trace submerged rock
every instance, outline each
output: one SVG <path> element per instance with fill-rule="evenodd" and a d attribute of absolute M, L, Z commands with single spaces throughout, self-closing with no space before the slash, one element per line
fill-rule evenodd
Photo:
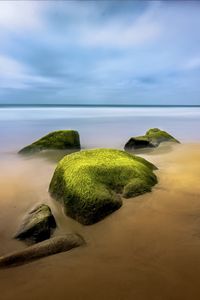
<path fill-rule="evenodd" d="M 111 149 L 96 149 L 92 150 L 87 150 L 71 154 L 63 158 L 59 163 L 55 171 L 50 184 L 49 190 L 52 196 L 58 200 L 63 201 L 66 210 L 66 214 L 83 224 L 93 224 L 116 210 L 122 205 L 121 194 L 127 197 L 132 197 L 150 191 L 152 186 L 157 183 L 157 179 L 153 171 L 156 167 L 141 157 L 134 156 L 123 151 Z"/>
<path fill-rule="evenodd" d="M 44 204 L 42 204 L 30 212 L 26 218 L 21 228 L 17 234 L 16 233 L 15 238 L 21 240 L 25 241 L 30 244 L 37 243 L 42 241 L 46 239 L 49 239 L 53 231 L 56 227 L 56 222 L 54 217 L 52 214 L 51 210 L 48 205 Z"/>
<path fill-rule="evenodd" d="M 77 131 L 71 130 L 58 130 L 60 131 L 55 131 L 48 134 L 40 139 L 29 145 L 19 151 L 20 154 L 31 154 L 39 152 L 43 150 L 80 150 L 80 143 L 79 134 Z"/>
<path fill-rule="evenodd" d="M 137 149 L 142 148 L 155 147 L 159 146 L 160 143 L 165 142 L 171 142 L 180 143 L 180 142 L 168 133 L 157 128 L 152 128 L 154 129 L 149 129 L 144 136 L 133 137 L 129 139 L 129 140 L 125 145 L 124 149 L 126 150 Z"/>
<path fill-rule="evenodd" d="M 67 251 L 71 249 L 82 245 L 85 243 L 83 239 L 80 235 L 76 234 L 66 234 L 64 235 L 55 237 L 39 243 L 35 245 L 27 247 L 26 249 L 4 256 L 0 257 L 0 268 L 2 268 L 20 265 L 24 264 L 37 259 L 58 253 Z"/>

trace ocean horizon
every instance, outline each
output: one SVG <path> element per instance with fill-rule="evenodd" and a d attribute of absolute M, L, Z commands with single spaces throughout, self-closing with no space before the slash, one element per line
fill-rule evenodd
<path fill-rule="evenodd" d="M 137 104 L 117 104 L 119 105 L 113 104 L 43 104 L 37 103 L 39 104 L 0 104 L 0 108 L 8 107 L 164 107 L 162 108 L 167 107 L 200 107 L 200 105 L 195 104 L 191 105 L 187 104 L 188 105 L 173 104 L 175 105 L 162 104 L 164 105 L 152 104 L 145 105 Z"/>

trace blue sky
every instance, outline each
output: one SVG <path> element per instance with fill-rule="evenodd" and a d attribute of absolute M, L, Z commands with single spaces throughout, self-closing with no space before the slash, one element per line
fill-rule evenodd
<path fill-rule="evenodd" d="M 0 1 L 0 104 L 34 104 L 38 103 L 45 104 L 170 104 L 200 104 L 200 3 L 196 1 L 113 1 Z"/>

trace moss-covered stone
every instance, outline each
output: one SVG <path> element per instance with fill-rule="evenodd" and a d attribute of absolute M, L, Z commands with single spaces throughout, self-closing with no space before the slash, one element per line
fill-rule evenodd
<path fill-rule="evenodd" d="M 15 236 L 15 238 L 21 240 L 25 241 L 29 244 L 32 244 L 37 243 L 46 239 L 50 238 L 51 235 L 53 231 L 56 226 L 56 223 L 53 215 L 52 214 L 51 210 L 48 205 L 44 204 L 41 204 L 29 213 L 24 222 L 22 225 L 21 229 L 19 231 Z"/>
<path fill-rule="evenodd" d="M 122 204 L 122 200 L 120 196 L 122 193 L 126 197 L 130 197 L 138 195 L 151 190 L 151 187 L 156 184 L 157 179 L 153 171 L 156 167 L 151 163 L 140 157 L 134 156 L 123 151 L 111 149 L 95 149 L 93 150 L 87 150 L 71 154 L 63 158 L 58 165 L 51 181 L 49 190 L 52 196 L 58 200 L 62 200 L 66 209 L 66 214 L 84 224 L 93 224 L 119 208 Z M 136 179 L 138 183 L 135 189 L 133 185 Z"/>
<path fill-rule="evenodd" d="M 31 154 L 39 152 L 43 150 L 66 150 L 73 149 L 75 150 L 80 149 L 80 141 L 78 132 L 73 130 L 58 130 L 60 131 L 55 131 L 48 134 L 40 139 L 29 145 L 19 151 L 20 154 Z"/>
<path fill-rule="evenodd" d="M 132 137 L 129 140 L 125 145 L 125 150 L 138 149 L 140 148 L 155 147 L 159 146 L 160 143 L 165 142 L 172 142 L 179 143 L 179 141 L 165 131 L 161 130 L 157 128 L 152 128 L 154 129 L 149 129 L 144 136 Z"/>

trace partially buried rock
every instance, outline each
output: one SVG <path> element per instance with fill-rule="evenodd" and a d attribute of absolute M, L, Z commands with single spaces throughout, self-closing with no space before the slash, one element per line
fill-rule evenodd
<path fill-rule="evenodd" d="M 157 168 L 151 163 L 140 157 L 134 156 L 123 151 L 112 149 L 95 149 L 93 150 L 87 150 L 71 154 L 65 157 L 59 162 L 52 179 L 49 190 L 52 196 L 58 200 L 60 200 L 64 203 L 66 214 L 83 224 L 89 225 L 95 223 L 116 210 L 122 205 L 121 195 L 125 197 L 133 197 L 144 193 L 151 190 L 152 186 L 158 182 L 153 170 Z"/>
<path fill-rule="evenodd" d="M 75 248 L 85 244 L 84 240 L 80 235 L 71 233 L 72 234 L 67 234 L 55 237 L 52 238 L 45 241 L 43 241 L 35 245 L 32 245 L 28 247 L 23 250 L 19 251 L 3 256 L 0 257 L 0 268 L 12 267 L 21 265 L 32 261 L 38 259 L 51 255 L 55 255 L 54 254 L 63 252 L 68 251 L 73 248 Z"/>
<path fill-rule="evenodd" d="M 50 133 L 46 135 L 40 139 L 29 145 L 19 151 L 20 154 L 33 154 L 39 152 L 43 150 L 80 150 L 80 141 L 79 134 L 77 131 L 71 130 L 58 130 L 60 131 L 55 131 Z"/>
<path fill-rule="evenodd" d="M 52 214 L 51 210 L 48 205 L 44 204 L 41 204 L 41 205 L 37 207 L 29 213 L 24 222 L 21 228 L 17 234 L 15 236 L 16 239 L 22 240 L 28 243 L 29 244 L 37 243 L 46 239 L 50 238 L 51 235 L 56 227 L 56 222 L 54 217 Z"/>
<path fill-rule="evenodd" d="M 152 128 L 154 129 L 149 129 L 144 136 L 132 137 L 129 140 L 125 145 L 124 149 L 127 150 L 144 148 L 153 147 L 158 147 L 160 143 L 165 142 L 172 142 L 179 143 L 179 141 L 165 131 L 161 130 L 157 128 Z"/>

